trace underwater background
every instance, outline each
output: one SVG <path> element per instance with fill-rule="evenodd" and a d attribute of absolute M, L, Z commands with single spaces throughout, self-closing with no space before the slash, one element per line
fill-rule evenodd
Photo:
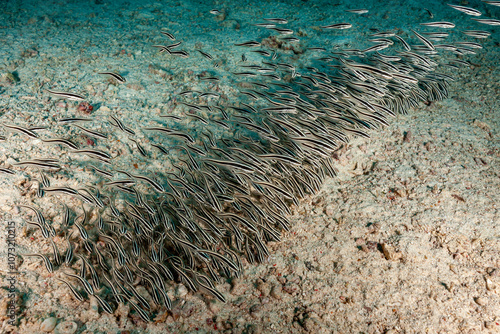
<path fill-rule="evenodd" d="M 0 310 L 0 333 L 496 333 L 500 327 L 499 127 L 500 7 L 497 1 L 89 1 L 0 1 Z"/>

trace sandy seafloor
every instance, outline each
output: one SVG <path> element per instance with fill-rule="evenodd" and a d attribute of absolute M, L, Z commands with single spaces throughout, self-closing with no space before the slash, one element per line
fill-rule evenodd
<path fill-rule="evenodd" d="M 291 22 L 286 26 L 296 31 L 306 47 L 344 45 L 366 48 L 369 28 L 386 29 L 399 26 L 405 31 L 429 19 L 424 7 L 434 13 L 436 19 L 454 21 L 458 28 L 486 29 L 493 33 L 476 56 L 470 56 L 472 67 L 448 72 L 455 77 L 448 99 L 419 107 L 395 118 L 389 127 L 370 133 L 371 139 L 354 139 L 336 154 L 339 178 L 327 180 L 319 194 L 304 199 L 293 211 L 291 231 L 283 234 L 281 242 L 270 243 L 271 255 L 263 264 L 244 264 L 244 275 L 218 286 L 228 301 L 224 304 L 207 295 L 190 293 L 182 286 L 171 287 L 169 293 L 176 301 L 171 312 L 162 311 L 153 323 L 145 323 L 123 306 L 112 315 L 97 312 L 95 300 L 80 302 L 35 259 L 20 261 L 17 283 L 19 326 L 8 327 L 6 314 L 7 292 L 0 289 L 0 333 L 42 333 L 41 323 L 52 316 L 57 319 L 56 333 L 63 333 L 63 326 L 76 327 L 76 333 L 500 333 L 500 155 L 499 136 L 500 28 L 476 24 L 465 15 L 445 6 L 445 2 L 408 1 L 402 6 L 396 1 L 349 3 L 342 1 L 253 2 L 249 1 L 90 1 L 1 1 L 0 6 L 0 122 L 39 125 L 62 116 L 78 115 L 75 102 L 52 99 L 40 89 L 45 86 L 85 93 L 95 108 L 93 115 L 115 115 L 130 126 L 140 126 L 146 118 L 174 111 L 175 94 L 198 83 L 197 75 L 214 67 L 193 50 L 200 47 L 232 70 L 244 52 L 250 63 L 261 59 L 244 49 L 235 47 L 234 43 L 267 37 L 271 32 L 249 24 L 261 22 L 263 17 L 285 17 Z M 0 173 L 0 220 L 16 222 L 17 253 L 50 252 L 50 247 L 32 228 L 28 229 L 17 205 L 34 198 L 35 188 L 25 172 L 14 177 Z M 18 134 L 4 133 L 9 140 L 0 142 L 0 165 L 33 157 L 40 153 L 59 155 L 59 146 L 46 146 Z M 152 45 L 168 42 L 159 32 L 162 28 L 173 33 L 191 55 L 188 59 L 175 58 L 159 53 Z M 60 205 L 47 196 L 35 201 L 48 217 L 60 220 Z M 5 227 L 0 226 L 0 269 L 3 287 L 7 269 Z M 460 2 L 480 10 L 488 17 L 500 18 L 500 9 L 473 1 Z M 116 71 L 126 76 L 127 84 L 117 85 L 94 73 L 107 70 Z M 347 20 L 354 28 L 338 32 L 321 32 L 317 26 Z M 231 100 L 236 94 L 231 82 L 224 77 L 219 84 L 220 90 Z M 314 54 L 308 51 L 294 57 L 295 64 L 306 63 Z M 359 16 L 342 11 L 362 7 L 370 9 L 370 13 Z M 74 178 L 84 183 L 88 174 L 75 169 Z M 227 11 L 224 19 L 208 13 L 213 8 Z M 125 163 L 144 163 L 135 151 Z M 14 82 L 6 75 L 15 72 Z M 64 249 L 62 236 L 58 241 Z"/>

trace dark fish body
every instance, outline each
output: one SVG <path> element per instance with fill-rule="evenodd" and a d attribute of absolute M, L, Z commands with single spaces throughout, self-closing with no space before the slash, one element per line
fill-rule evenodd
<path fill-rule="evenodd" d="M 352 27 L 352 24 L 346 23 L 337 23 L 339 24 L 334 24 L 323 26 L 320 27 L 323 29 L 336 29 L 340 30 L 347 29 Z"/>
<path fill-rule="evenodd" d="M 125 83 L 126 81 L 126 79 L 124 77 L 117 73 L 113 72 L 98 72 L 98 74 L 107 75 L 112 77 L 117 80 L 117 81 L 121 83 Z"/>
<path fill-rule="evenodd" d="M 247 41 L 249 42 L 238 43 L 240 44 L 235 44 L 235 46 L 254 47 L 257 47 L 261 45 L 262 44 L 256 41 Z"/>
<path fill-rule="evenodd" d="M 75 101 L 83 101 L 85 98 L 81 95 L 73 93 L 67 92 L 55 91 L 47 89 L 45 89 L 45 91 L 59 98 Z"/>
<path fill-rule="evenodd" d="M 494 26 L 500 26 L 500 20 L 496 19 L 477 19 L 473 18 L 471 19 L 479 23 Z"/>

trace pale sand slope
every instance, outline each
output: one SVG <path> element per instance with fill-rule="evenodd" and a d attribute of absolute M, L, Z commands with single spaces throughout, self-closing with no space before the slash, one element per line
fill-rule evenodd
<path fill-rule="evenodd" d="M 338 154 L 339 179 L 329 180 L 318 195 L 304 200 L 294 211 L 291 231 L 283 235 L 282 242 L 271 245 L 272 255 L 268 262 L 260 265 L 245 265 L 243 276 L 219 287 L 228 300 L 224 305 L 204 295 L 187 293 L 183 286 L 172 290 L 172 297 L 182 296 L 186 301 L 176 304 L 170 313 L 158 316 L 158 324 L 145 324 L 135 315 L 126 316 L 128 308 L 121 308 L 113 316 L 96 313 L 96 301 L 79 303 L 70 295 L 68 289 L 46 272 L 40 260 L 27 260 L 20 267 L 18 289 L 27 297 L 21 308 L 22 316 L 20 327 L 12 330 L 22 333 L 39 333 L 42 321 L 52 315 L 62 321 L 75 321 L 79 333 L 163 332 L 215 332 L 225 330 L 236 333 L 322 333 L 401 333 L 494 333 L 500 331 L 500 225 L 497 205 L 500 201 L 499 162 L 499 71 L 494 59 L 499 59 L 498 44 L 491 43 L 484 57 L 473 61 L 482 65 L 472 70 L 462 69 L 448 100 L 414 110 L 407 116 L 398 116 L 390 127 L 371 134 L 371 140 L 356 139 Z M 3 219 L 15 219 L 21 235 L 25 225 L 10 202 L 19 202 L 20 195 L 2 175 Z M 74 50 L 63 50 L 63 45 L 51 45 L 61 58 L 55 69 L 61 73 L 52 77 L 74 80 Z M 33 251 L 50 252 L 50 246 L 18 236 L 18 253 Z M 21 102 L 11 92 L 17 88 L 7 87 L 2 93 L 4 108 L 21 108 L 32 100 Z M 16 86 L 24 89 L 29 73 L 37 73 L 40 65 L 31 59 L 20 68 L 22 81 Z M 7 330 L 5 316 L 6 299 L 3 289 L 0 293 L 0 332 Z M 119 66 L 106 59 L 96 65 L 78 61 L 86 73 L 93 66 Z M 125 59 L 128 69 L 148 55 L 137 54 Z M 49 217 L 57 216 L 59 207 L 44 199 Z M 2 227 L 0 253 L 3 259 L 6 252 L 5 233 Z M 126 18 L 136 19 L 148 27 L 143 18 L 130 15 Z M 5 273 L 7 262 L 1 261 L 0 270 Z M 236 59 L 241 53 L 235 52 L 227 57 Z M 40 47 L 41 52 L 51 51 L 50 47 Z M 28 146 L 19 145 L 17 149 L 26 151 Z M 19 95 L 34 96 L 29 90 Z M 6 161 L 7 152 L 2 152 L 2 162 Z M 57 246 L 65 247 L 61 237 Z M 149 27 L 151 36 L 157 31 Z M 28 48 L 29 42 L 20 42 Z M 114 58 L 110 49 L 108 58 Z"/>

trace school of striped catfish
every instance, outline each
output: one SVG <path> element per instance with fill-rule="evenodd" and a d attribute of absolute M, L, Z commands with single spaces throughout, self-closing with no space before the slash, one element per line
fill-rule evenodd
<path fill-rule="evenodd" d="M 180 281 L 192 292 L 200 290 L 223 302 L 226 296 L 215 288 L 217 283 L 241 273 L 243 256 L 250 262 L 263 262 L 270 254 L 265 242 L 280 240 L 280 233 L 289 229 L 290 206 L 319 190 L 325 178 L 336 176 L 334 152 L 354 136 L 368 137 L 370 130 L 385 127 L 396 114 L 404 114 L 420 103 L 445 99 L 453 76 L 442 70 L 466 68 L 470 65 L 466 58 L 482 49 L 481 42 L 493 33 L 482 29 L 457 31 L 453 22 L 428 20 L 404 33 L 399 29 L 372 32 L 370 42 L 374 44 L 366 49 L 311 47 L 306 50 L 311 59 L 309 66 L 297 66 L 281 49 L 273 48 L 259 40 L 242 41 L 234 46 L 243 52 L 257 54 L 261 62 L 241 61 L 238 69 L 225 70 L 217 60 L 217 56 L 206 51 L 181 49 L 182 42 L 168 31 L 157 32 L 166 43 L 152 46 L 167 57 L 200 57 L 212 63 L 214 70 L 199 78 L 198 89 L 187 89 L 177 96 L 176 112 L 151 119 L 145 124 L 131 123 L 112 115 L 60 117 L 54 124 L 43 125 L 1 122 L 0 145 L 4 145 L 14 136 L 22 136 L 26 141 L 37 140 L 43 145 L 56 145 L 64 152 L 63 157 L 37 156 L 0 167 L 1 177 L 13 177 L 24 173 L 37 182 L 38 188 L 34 200 L 16 204 L 36 239 L 51 246 L 52 253 L 21 254 L 27 262 L 30 257 L 41 260 L 42 270 L 58 273 L 57 277 L 79 302 L 95 296 L 103 311 L 112 313 L 119 303 L 128 303 L 142 319 L 149 322 L 160 307 L 172 308 L 172 302 L 166 291 Z M 301 42 L 290 28 L 285 18 L 266 18 L 254 25 L 270 31 L 283 46 Z M 479 26 L 494 28 L 500 24 L 498 19 L 483 18 L 481 12 L 473 8 L 449 4 Z M 215 88 L 223 75 L 229 76 L 239 90 L 237 100 L 224 100 Z M 62 209 L 57 230 L 36 201 L 42 197 L 49 198 Z M 72 179 L 68 161 L 76 161 L 88 175 L 88 180 L 77 185 L 61 182 L 58 174 Z M 55 100 L 86 101 L 85 93 L 47 88 L 43 92 Z M 325 33 L 351 29 L 352 23 L 332 22 L 319 28 Z M 147 162 L 146 168 L 138 169 L 123 161 L 123 154 L 131 154 Z M 107 71 L 95 74 L 115 80 L 116 85 L 126 83 L 126 75 Z M 69 135 L 58 136 L 53 133 L 69 133 L 67 129 L 79 131 L 91 140 Z M 446 43 L 450 33 L 463 36 L 463 41 Z M 369 9 L 348 10 L 353 15 L 369 15 Z M 145 287 L 151 297 L 150 301 L 137 290 L 138 285 Z M 66 242 L 57 246 L 53 239 L 58 235 Z M 500 6 L 500 1 L 482 1 L 491 6 Z M 113 145 L 123 145 L 123 150 L 111 149 Z M 210 13 L 217 16 L 221 10 L 214 9 Z"/>

